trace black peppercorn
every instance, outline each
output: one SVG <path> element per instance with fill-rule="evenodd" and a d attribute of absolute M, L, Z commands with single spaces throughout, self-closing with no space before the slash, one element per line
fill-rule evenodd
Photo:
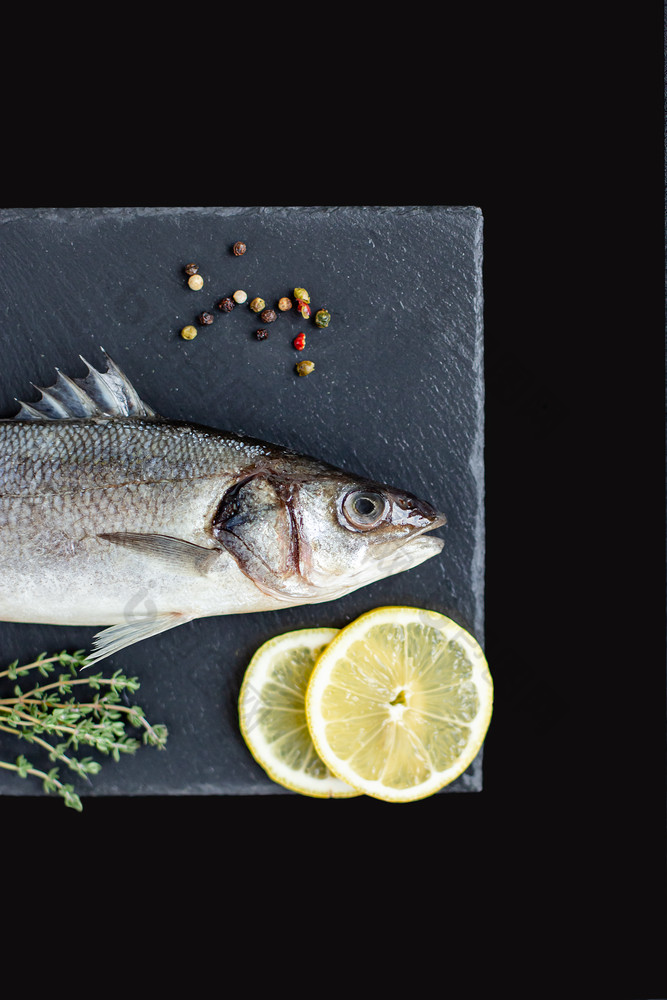
<path fill-rule="evenodd" d="M 184 270 L 187 275 L 195 275 L 198 271 L 198 265 L 194 263 L 190 263 L 185 266 Z"/>
<path fill-rule="evenodd" d="M 268 330 L 264 329 L 258 329 L 255 335 L 257 340 L 264 340 L 268 338 Z"/>
<path fill-rule="evenodd" d="M 202 312 L 198 318 L 198 322 L 202 325 L 209 325 L 214 322 L 214 317 L 211 313 L 207 312 Z"/>
<path fill-rule="evenodd" d="M 277 314 L 274 310 L 270 308 L 266 308 L 261 312 L 260 317 L 264 323 L 269 323 L 273 322 L 277 319 Z"/>
<path fill-rule="evenodd" d="M 239 242 L 235 242 L 232 249 L 234 254 L 238 256 L 243 255 L 246 251 L 246 244 L 242 242 L 238 241 Z"/>
<path fill-rule="evenodd" d="M 226 312 L 231 312 L 235 305 L 234 300 L 230 297 L 225 297 L 218 303 L 218 307 L 221 311 Z"/>

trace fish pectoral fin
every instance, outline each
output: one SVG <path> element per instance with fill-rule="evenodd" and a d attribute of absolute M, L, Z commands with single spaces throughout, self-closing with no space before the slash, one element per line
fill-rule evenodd
<path fill-rule="evenodd" d="M 163 535 L 127 532 L 115 532 L 113 533 L 101 533 L 97 537 L 119 545 L 126 546 L 143 555 L 158 559 L 168 564 L 172 570 L 199 575 L 205 575 L 214 561 L 221 555 L 221 550 L 216 548 L 208 548 L 177 538 Z"/>
<path fill-rule="evenodd" d="M 170 629 L 193 619 L 193 615 L 178 613 L 168 613 L 161 615 L 154 615 L 111 626 L 95 634 L 91 652 L 87 659 L 87 665 L 91 665 L 135 643 Z"/>

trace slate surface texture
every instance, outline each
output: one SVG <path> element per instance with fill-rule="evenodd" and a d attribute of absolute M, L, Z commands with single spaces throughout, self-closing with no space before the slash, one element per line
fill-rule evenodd
<path fill-rule="evenodd" d="M 102 369 L 101 345 L 123 369 L 144 399 L 163 415 L 238 431 L 285 446 L 418 494 L 448 515 L 443 553 L 416 568 L 329 603 L 252 615 L 239 615 L 194 621 L 129 648 L 99 666 L 139 676 L 141 687 L 135 698 L 152 722 L 167 724 L 170 734 L 165 752 L 146 748 L 117 762 L 106 761 L 90 787 L 67 773 L 81 795 L 291 795 L 268 778 L 247 751 L 238 730 L 236 700 L 244 669 L 260 643 L 286 630 L 319 625 L 341 627 L 366 610 L 389 603 L 427 607 L 449 615 L 484 642 L 484 551 L 482 215 L 476 207 L 401 207 L 157 208 L 13 209 L 0 211 L 0 292 L 1 324 L 0 417 L 11 417 L 18 410 L 14 399 L 37 400 L 33 385 L 52 385 L 55 365 L 76 378 L 87 373 L 79 355 Z M 42 651 L 89 648 L 95 629 L 0 622 L 0 664 L 29 661 Z M 240 288 L 272 305 L 296 286 L 308 288 L 314 308 L 326 307 L 332 316 L 329 328 L 320 330 L 291 310 L 270 326 L 268 340 L 256 341 L 257 317 L 244 305 L 225 316 L 215 308 L 218 300 Z M 444 792 L 482 790 L 482 754 Z M 42 795 L 39 785 L 0 771 L 1 795 Z M 205 309 L 216 319 L 188 343 L 178 333 Z M 0 760 L 31 750 L 0 731 Z M 183 268 L 196 261 L 205 283 L 198 293 L 188 289 Z M 315 371 L 305 379 L 295 376 L 294 363 L 304 356 L 315 362 Z M 291 340 L 303 329 L 308 349 L 297 355 Z M 248 244 L 245 256 L 233 256 L 230 246 L 239 239 Z"/>

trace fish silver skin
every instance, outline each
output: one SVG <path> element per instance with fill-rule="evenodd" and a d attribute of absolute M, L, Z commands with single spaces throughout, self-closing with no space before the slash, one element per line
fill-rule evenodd
<path fill-rule="evenodd" d="M 135 642 L 198 617 L 262 611 L 332 600 L 392 574 L 411 568 L 442 551 L 443 539 L 425 535 L 446 521 L 431 505 L 406 492 L 258 440 L 193 423 L 167 420 L 142 401 L 119 367 L 104 353 L 108 369 L 102 373 L 87 363 L 87 377 L 73 380 L 59 371 L 54 386 L 42 390 L 39 402 L 21 404 L 15 418 L 0 420 L 0 620 L 51 624 L 109 626 L 95 636 L 91 663 Z"/>

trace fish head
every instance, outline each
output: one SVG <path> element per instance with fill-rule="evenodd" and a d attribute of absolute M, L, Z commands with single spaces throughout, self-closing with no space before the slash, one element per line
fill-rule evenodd
<path fill-rule="evenodd" d="M 442 551 L 444 540 L 426 533 L 445 524 L 446 518 L 431 505 L 410 493 L 364 478 L 353 478 L 344 473 L 316 465 L 311 474 L 287 475 L 264 473 L 250 475 L 229 490 L 215 514 L 212 527 L 214 536 L 235 558 L 242 570 L 261 590 L 280 601 L 317 602 L 334 599 L 387 576 L 412 568 Z"/>
<path fill-rule="evenodd" d="M 338 481 L 305 483 L 300 486 L 298 502 L 301 543 L 305 550 L 301 555 L 301 574 L 322 593 L 331 590 L 338 596 L 383 578 L 412 568 L 440 552 L 445 540 L 425 534 L 445 524 L 446 518 L 430 504 L 411 493 L 366 479 L 351 480 L 342 476 Z"/>

